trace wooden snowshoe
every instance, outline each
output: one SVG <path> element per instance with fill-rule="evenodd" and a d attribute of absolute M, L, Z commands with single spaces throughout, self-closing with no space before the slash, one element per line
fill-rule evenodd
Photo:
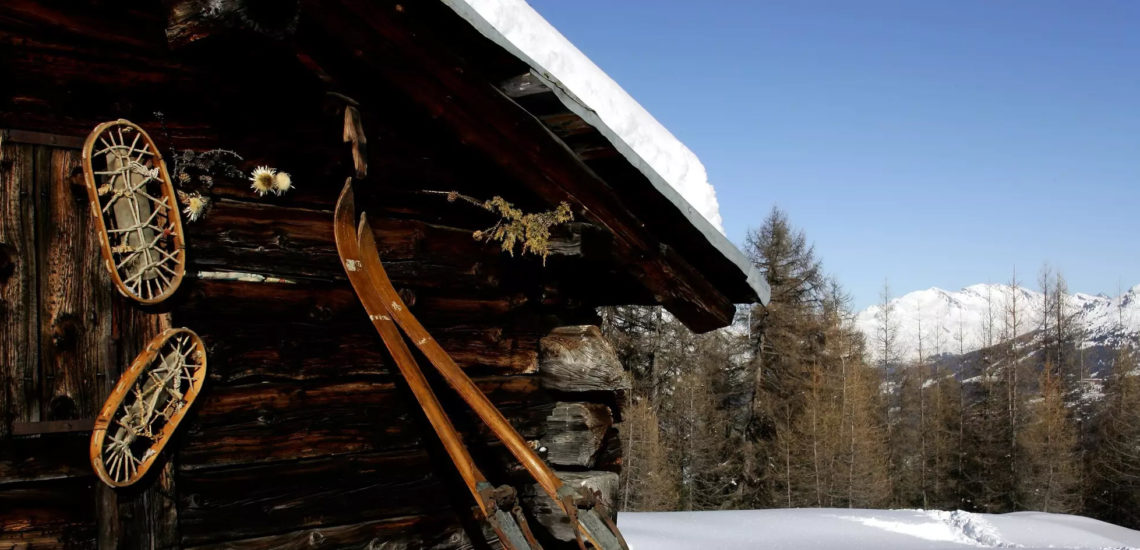
<path fill-rule="evenodd" d="M 206 376 L 206 353 L 202 340 L 189 328 L 168 329 L 151 340 L 122 375 L 96 419 L 90 442 L 90 457 L 95 471 L 100 480 L 113 487 L 129 486 L 144 476 L 166 444 L 199 393 Z"/>
<path fill-rule="evenodd" d="M 88 136 L 82 152 L 82 164 L 92 212 L 100 239 L 102 253 L 116 288 L 121 294 L 142 304 L 154 304 L 163 301 L 177 290 L 185 271 L 185 243 L 175 192 L 160 152 L 146 132 L 131 122 L 121 119 L 100 124 Z"/>
<path fill-rule="evenodd" d="M 587 542 L 599 550 L 629 550 L 625 541 L 590 493 L 576 490 L 564 484 L 533 450 L 502 414 L 455 363 L 411 313 L 392 285 L 382 265 L 371 229 L 363 213 L 358 227 L 355 223 L 355 209 L 352 181 L 349 177 L 339 197 L 334 214 L 334 232 L 340 258 L 350 281 L 365 309 L 474 498 L 485 520 L 489 522 L 506 548 L 512 550 L 539 549 L 538 545 L 514 499 L 514 490 L 506 486 L 494 489 L 477 468 L 400 334 L 401 329 L 450 385 L 502 442 L 567 516 L 575 527 L 579 546 L 584 550 Z"/>

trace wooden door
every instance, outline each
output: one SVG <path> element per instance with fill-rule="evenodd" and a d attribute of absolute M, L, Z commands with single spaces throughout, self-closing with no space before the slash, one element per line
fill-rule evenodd
<path fill-rule="evenodd" d="M 88 461 L 87 444 L 93 420 L 122 371 L 150 337 L 168 326 L 168 316 L 140 310 L 116 295 L 99 251 L 80 165 L 80 138 L 0 130 L 0 397 L 0 548 L 30 546 L 44 547 L 118 547 L 133 527 L 121 524 L 120 516 L 146 519 L 148 512 L 122 514 L 123 506 L 148 506 L 145 489 L 128 495 L 113 492 L 97 483 Z M 169 478 L 160 471 L 156 478 Z"/>

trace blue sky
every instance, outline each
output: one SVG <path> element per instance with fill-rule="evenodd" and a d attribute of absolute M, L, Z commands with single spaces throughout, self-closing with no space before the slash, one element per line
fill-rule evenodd
<path fill-rule="evenodd" d="M 727 235 L 739 245 L 774 204 L 787 211 L 793 223 L 806 231 L 828 271 L 838 276 L 860 309 L 877 301 L 885 277 L 896 295 L 933 286 L 954 290 L 973 283 L 1007 281 L 1016 266 L 1019 279 L 1031 285 L 1045 260 L 1064 273 L 1073 291 L 1112 294 L 1140 283 L 1140 2 L 967 1 L 734 1 L 530 0 L 534 7 L 701 157 L 716 188 Z"/>

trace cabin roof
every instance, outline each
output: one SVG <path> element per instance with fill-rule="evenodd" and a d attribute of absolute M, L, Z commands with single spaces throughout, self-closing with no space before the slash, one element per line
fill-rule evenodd
<path fill-rule="evenodd" d="M 169 128 L 181 148 L 213 147 L 223 136 L 256 156 L 258 147 L 285 147 L 319 156 L 328 152 L 325 130 L 330 93 L 358 102 L 375 167 L 371 181 L 389 191 L 431 184 L 445 171 L 447 185 L 485 198 L 501 193 L 520 206 L 538 209 L 567 202 L 597 246 L 556 275 L 574 281 L 573 298 L 583 305 L 660 304 L 695 331 L 702 332 L 731 324 L 738 304 L 767 302 L 769 291 L 762 276 L 717 228 L 713 193 L 697 157 L 521 0 L 449 0 L 413 3 L 400 0 L 303 0 L 288 2 L 172 0 L 131 13 L 138 21 L 113 30 L 60 35 L 78 55 L 117 56 L 105 66 L 83 62 L 47 67 L 30 55 L 16 58 L 20 85 L 39 100 L 21 103 L 21 111 L 0 114 L 0 124 L 75 136 L 89 131 L 90 113 L 106 110 L 117 116 L 165 111 L 170 120 L 188 119 Z M 320 205 L 333 187 L 308 186 L 299 191 Z M 282 135 L 305 137 L 281 143 L 254 139 L 254 135 Z M 60 82 L 84 87 L 86 94 L 65 94 Z M 319 181 L 329 176 L 315 164 L 309 177 Z M 67 25 L 58 23 L 49 32 L 63 33 Z"/>
<path fill-rule="evenodd" d="M 755 295 L 736 293 L 736 299 L 746 302 L 768 304 L 770 289 L 762 273 L 724 234 L 714 189 L 699 158 L 623 89 L 523 0 L 441 0 L 483 35 L 531 67 L 528 94 L 540 89 L 553 94 L 568 111 L 598 131 L 612 147 L 645 177 L 652 185 L 714 249 L 743 274 L 746 285 Z"/>

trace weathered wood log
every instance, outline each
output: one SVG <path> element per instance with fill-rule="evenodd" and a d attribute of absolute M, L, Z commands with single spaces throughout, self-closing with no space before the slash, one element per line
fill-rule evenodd
<path fill-rule="evenodd" d="M 260 537 L 187 547 L 187 550 L 300 550 L 327 548 L 345 549 L 424 550 L 467 550 L 476 548 L 459 522 L 449 522 L 444 518 L 424 516 L 405 516 L 398 518 L 344 525 L 323 526 Z"/>
<path fill-rule="evenodd" d="M 350 376 L 386 376 L 391 373 L 389 356 L 373 330 L 370 335 L 367 318 L 356 322 L 291 322 L 279 319 L 271 323 L 265 319 L 176 316 L 179 324 L 194 329 L 205 340 L 210 356 L 210 379 L 229 384 L 262 380 L 304 380 Z M 432 329 L 437 340 L 461 366 L 474 372 L 506 374 L 527 374 L 537 371 L 537 335 L 519 330 L 461 325 Z"/>
<path fill-rule="evenodd" d="M 357 323 L 366 315 L 354 293 L 345 282 L 302 281 L 292 284 L 282 284 L 212 279 L 198 279 L 186 283 L 186 294 L 174 309 L 175 317 L 187 320 L 220 321 L 232 324 L 260 324 L 267 318 L 282 322 Z M 430 331 L 461 326 L 499 328 L 506 335 L 514 333 L 535 333 L 550 325 L 551 312 L 566 315 L 565 306 L 553 292 L 535 299 L 522 292 L 499 292 L 473 293 L 464 289 L 444 288 L 406 288 L 405 297 L 417 316 Z"/>
<path fill-rule="evenodd" d="M 597 403 L 578 403 L 558 402 L 547 419 L 547 431 L 541 442 L 547 449 L 547 460 L 553 465 L 591 468 L 595 466 L 597 457 L 602 448 L 607 432 L 613 424 L 613 416 L 608 406 Z"/>
<path fill-rule="evenodd" d="M 0 391 L 4 392 L 0 438 L 7 438 L 12 421 L 40 421 L 38 353 L 39 329 L 36 322 L 38 275 L 36 263 L 35 224 L 36 220 L 33 146 L 6 142 L 0 143 L 0 309 L 3 319 L 0 323 Z"/>
<path fill-rule="evenodd" d="M 94 481 L 94 477 L 70 479 L 0 488 L 0 548 L 73 548 L 95 548 L 96 536 L 96 523 L 92 498 L 83 498 L 83 495 L 90 495 Z"/>
<path fill-rule="evenodd" d="M 419 450 L 402 452 L 315 458 L 307 461 L 267 464 L 249 467 L 183 471 L 178 478 L 179 516 L 183 545 L 190 546 L 271 535 L 286 529 L 305 529 L 328 525 L 342 525 L 410 515 L 426 515 L 437 517 L 453 515 L 446 485 L 429 456 Z"/>
<path fill-rule="evenodd" d="M 187 225 L 192 267 L 201 270 L 243 271 L 288 277 L 343 280 L 343 272 L 336 257 L 331 231 L 331 213 L 327 211 L 224 199 L 219 199 L 202 222 Z M 503 272 L 524 269 L 528 275 L 544 275 L 542 270 L 531 273 L 534 267 L 503 254 L 498 246 L 474 240 L 472 229 L 456 228 L 405 218 L 382 217 L 375 220 L 374 232 L 381 255 L 396 284 L 433 288 L 467 288 L 478 290 L 502 289 L 508 275 Z M 588 228 L 576 225 L 558 231 L 551 241 L 551 255 L 557 257 L 582 257 L 584 244 L 599 250 L 606 245 Z M 532 277 L 528 286 L 536 285 Z"/>
<path fill-rule="evenodd" d="M 556 539 L 562 541 L 574 541 L 575 530 L 561 510 L 535 483 L 519 490 L 524 507 L 536 521 Z M 617 514 L 614 505 L 617 500 L 619 485 L 619 475 L 612 472 L 594 471 L 574 472 L 558 471 L 556 475 L 571 487 L 582 487 L 594 493 L 610 514 Z"/>
<path fill-rule="evenodd" d="M 73 478 L 91 478 L 93 474 L 86 453 L 89 441 L 89 433 L 73 433 L 44 435 L 39 437 L 6 439 L 0 447 L 0 487 L 18 484 L 28 485 L 34 483 Z"/>
<path fill-rule="evenodd" d="M 540 340 L 539 371 L 544 386 L 549 389 L 564 391 L 615 391 L 629 388 L 629 381 L 613 348 L 603 337 L 599 328 L 592 325 L 558 327 Z"/>
<path fill-rule="evenodd" d="M 188 420 L 179 453 L 179 468 L 189 470 L 222 466 L 414 448 L 434 442 L 434 436 L 421 419 L 422 412 L 402 389 L 390 382 L 353 381 L 323 384 L 263 384 L 235 387 L 216 386 L 199 401 L 196 414 Z M 477 379 L 479 386 L 525 437 L 536 439 L 542 436 L 553 402 L 541 392 L 536 381 L 530 377 L 493 377 Z M 472 442 L 485 441 L 491 437 L 489 429 L 473 419 L 469 411 L 457 404 L 446 388 L 440 388 L 439 394 L 452 414 L 455 424 Z"/>

